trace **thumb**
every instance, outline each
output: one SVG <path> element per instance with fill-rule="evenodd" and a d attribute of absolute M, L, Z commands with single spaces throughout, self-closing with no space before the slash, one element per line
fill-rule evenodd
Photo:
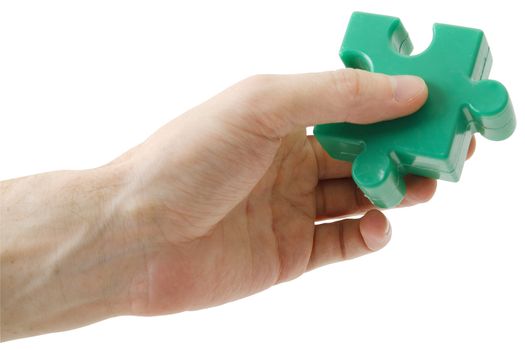
<path fill-rule="evenodd" d="M 364 124 L 377 122 L 395 118 L 413 113 L 423 105 L 427 97 L 427 87 L 421 78 L 407 75 L 393 76 L 347 68 L 335 71 L 290 75 L 258 75 L 245 80 L 225 91 L 222 98 L 231 98 L 241 112 L 234 118 L 244 126 L 259 129 L 252 130 L 268 137 L 283 137 L 299 126 L 303 127 L 319 124 L 339 122 L 348 122 Z"/>

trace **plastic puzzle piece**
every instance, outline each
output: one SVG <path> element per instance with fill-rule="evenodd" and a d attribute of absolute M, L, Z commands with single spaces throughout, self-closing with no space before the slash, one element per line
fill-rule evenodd
<path fill-rule="evenodd" d="M 328 154 L 334 158 L 351 162 L 353 179 L 363 192 L 376 206 L 385 208 L 395 206 L 401 202 L 406 192 L 403 176 L 409 173 L 432 178 L 453 181 L 459 181 L 472 134 L 478 132 L 490 140 L 501 140 L 510 136 L 515 128 L 515 117 L 509 96 L 504 86 L 497 81 L 487 80 L 491 66 L 492 60 L 488 44 L 481 30 L 435 23 L 432 43 L 424 52 L 411 57 L 412 44 L 399 18 L 356 12 L 351 17 L 339 55 L 347 67 L 389 74 L 410 74 L 422 77 L 428 86 L 429 96 L 427 102 L 419 111 L 405 118 L 367 125 L 344 123 L 317 125 L 314 129 L 314 134 Z"/>

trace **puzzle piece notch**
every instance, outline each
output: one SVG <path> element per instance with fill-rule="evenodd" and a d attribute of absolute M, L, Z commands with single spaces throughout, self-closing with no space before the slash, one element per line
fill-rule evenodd
<path fill-rule="evenodd" d="M 413 48 L 410 39 L 400 20 L 392 17 L 358 13 L 353 13 L 340 53 L 345 66 L 390 74 L 415 74 L 424 78 L 429 88 L 429 99 L 421 110 L 406 118 L 366 126 L 343 123 L 316 126 L 314 132 L 321 144 L 332 157 L 353 162 L 353 179 L 363 191 L 378 207 L 391 207 L 397 205 L 402 199 L 405 193 L 404 175 L 408 173 L 454 181 L 459 180 L 472 133 L 480 132 L 489 139 L 499 140 L 510 136 L 516 126 L 511 103 L 506 90 L 500 83 L 493 81 L 477 81 L 488 77 L 492 61 L 489 47 L 481 30 L 438 24 L 434 25 L 434 38 L 429 47 L 422 53 L 414 56 L 408 56 Z M 452 48 L 456 55 L 449 55 Z"/>
<path fill-rule="evenodd" d="M 437 23 L 433 25 L 433 38 L 429 46 L 422 52 L 416 55 L 410 55 L 413 49 L 413 45 L 407 32 L 399 18 L 358 12 L 354 12 L 349 23 L 339 54 L 346 67 L 356 68 L 385 73 L 392 71 L 404 71 L 408 73 L 388 73 L 392 74 L 410 74 L 412 64 L 422 60 L 422 64 L 437 65 L 445 65 L 450 72 L 456 71 L 466 73 L 474 80 L 486 79 L 490 71 L 492 59 L 489 47 L 482 30 Z M 440 61 L 435 60 L 435 56 L 440 56 Z M 451 55 L 452 50 L 455 54 Z"/>

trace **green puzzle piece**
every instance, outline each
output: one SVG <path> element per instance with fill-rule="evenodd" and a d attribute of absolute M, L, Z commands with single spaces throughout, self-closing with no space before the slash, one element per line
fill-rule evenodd
<path fill-rule="evenodd" d="M 515 128 L 515 117 L 509 96 L 504 86 L 498 82 L 484 79 L 488 77 L 492 61 L 489 46 L 481 30 L 441 24 L 435 24 L 433 42 L 421 55 L 409 56 L 413 46 L 399 18 L 355 12 L 351 18 L 339 53 L 346 67 L 356 68 L 389 74 L 410 74 L 422 77 L 428 86 L 429 96 L 424 106 L 417 112 L 405 118 L 368 125 L 345 123 L 318 125 L 314 128 L 314 134 L 327 153 L 334 158 L 352 162 L 352 175 L 355 182 L 370 200 L 379 207 L 392 207 L 400 203 L 405 193 L 404 175 L 409 173 L 432 178 L 453 181 L 459 180 L 472 134 L 478 132 L 492 140 L 501 140 L 510 136 Z"/>

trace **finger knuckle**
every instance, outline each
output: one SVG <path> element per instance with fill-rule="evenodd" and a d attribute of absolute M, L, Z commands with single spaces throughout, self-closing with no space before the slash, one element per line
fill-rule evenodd
<path fill-rule="evenodd" d="M 335 71 L 332 74 L 335 90 L 339 95 L 340 98 L 344 101 L 354 100 L 360 98 L 362 91 L 362 84 L 363 84 L 361 72 L 355 69 L 348 68 Z"/>
<path fill-rule="evenodd" d="M 271 87 L 274 83 L 275 77 L 271 75 L 264 75 L 254 75 L 247 78 L 240 82 L 238 85 L 239 90 L 241 90 L 244 101 L 248 103 L 252 103 L 257 105 L 268 96 L 268 92 L 271 91 Z"/>
<path fill-rule="evenodd" d="M 286 122 L 286 118 L 279 118 L 278 105 L 279 96 L 276 96 L 277 87 L 279 83 L 277 75 L 262 74 L 252 76 L 240 82 L 238 85 L 240 99 L 238 100 L 239 106 L 244 112 L 244 118 L 248 118 L 248 122 L 252 130 L 261 135 L 271 138 L 278 137 L 279 131 L 283 129 Z"/>
<path fill-rule="evenodd" d="M 347 225 L 348 225 L 348 221 L 341 221 L 337 223 L 339 246 L 341 260 L 348 260 L 349 258 L 347 250 L 346 241 L 346 235 L 345 233 L 348 228 Z"/>

